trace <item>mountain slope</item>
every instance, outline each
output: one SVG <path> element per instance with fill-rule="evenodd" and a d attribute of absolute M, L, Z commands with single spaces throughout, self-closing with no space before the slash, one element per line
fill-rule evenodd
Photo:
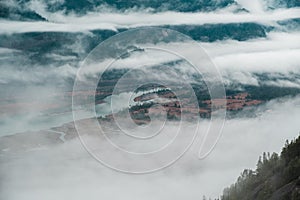
<path fill-rule="evenodd" d="M 264 153 L 262 158 L 261 156 L 257 164 L 257 169 L 254 171 L 246 169 L 241 175 L 238 179 L 236 183 L 225 189 L 223 193 L 222 200 L 254 200 L 252 199 L 261 200 L 300 200 L 300 136 L 293 141 L 289 143 L 287 140 L 285 147 L 283 148 L 280 156 L 275 153 L 271 155 L 268 153 Z"/>

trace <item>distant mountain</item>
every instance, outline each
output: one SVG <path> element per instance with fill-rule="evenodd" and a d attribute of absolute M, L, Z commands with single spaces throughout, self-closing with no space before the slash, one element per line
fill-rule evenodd
<path fill-rule="evenodd" d="M 42 17 L 36 9 L 43 9 L 47 12 L 52 13 L 58 12 L 71 13 L 79 15 L 83 15 L 89 12 L 98 11 L 102 8 L 106 8 L 110 10 L 116 10 L 123 13 L 126 10 L 147 10 L 153 12 L 173 11 L 178 12 L 210 12 L 230 6 L 236 6 L 236 12 L 248 12 L 247 8 L 245 8 L 235 0 L 136 0 L 132 1 L 124 0 L 74 0 L 52 1 L 17 0 L 11 0 L 6 2 L 4 1 L 0 2 L 0 18 L 25 21 L 29 20 L 38 21 L 42 21 L 47 20 Z M 263 0 L 264 9 L 270 9 L 300 7 L 300 0 Z"/>
<path fill-rule="evenodd" d="M 287 141 L 285 147 L 283 148 L 280 156 L 275 153 L 271 155 L 268 153 L 264 153 L 262 157 L 260 157 L 255 171 L 246 169 L 241 175 L 238 179 L 236 183 L 225 189 L 221 198 L 221 200 L 293 200 L 300 200 L 300 135 L 298 138 L 290 142 Z"/>
<path fill-rule="evenodd" d="M 223 8 L 234 3 L 234 0 L 137 0 L 133 1 L 123 0 L 65 0 L 63 1 L 42 1 L 39 3 L 45 4 L 45 9 L 50 12 L 64 11 L 68 13 L 74 12 L 78 14 L 85 14 L 88 12 L 96 10 L 99 6 L 117 10 L 124 11 L 130 9 L 147 9 L 153 12 L 171 11 L 184 12 L 210 11 L 218 9 Z M 11 2 L 5 3 L 0 2 L 0 17 L 7 18 L 7 17 L 14 18 L 17 16 L 21 16 L 24 18 L 35 20 L 41 20 L 40 16 L 33 12 L 30 5 L 33 1 L 27 0 L 22 0 L 16 1 L 12 0 Z"/>

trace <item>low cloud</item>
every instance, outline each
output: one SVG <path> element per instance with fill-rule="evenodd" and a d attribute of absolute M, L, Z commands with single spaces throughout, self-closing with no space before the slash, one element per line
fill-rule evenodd
<path fill-rule="evenodd" d="M 73 14 L 66 15 L 57 13 L 48 15 L 47 21 L 41 22 L 42 21 L 27 22 L 3 20 L 0 21 L 1 30 L 1 34 L 21 33 L 32 32 L 86 32 L 94 30 L 111 30 L 116 31 L 121 28 L 132 28 L 150 26 L 177 25 L 192 25 L 215 24 L 238 23 L 247 23 L 251 22 L 268 25 L 276 25 L 276 22 L 291 19 L 300 18 L 300 13 L 298 8 L 292 8 L 288 9 L 283 9 L 271 11 L 267 11 L 262 14 L 221 12 L 222 11 L 206 13 L 189 13 L 171 12 L 151 13 L 139 12 L 117 13 L 89 13 L 83 16 L 77 16 Z"/>
<path fill-rule="evenodd" d="M 300 110 L 300 97 L 293 99 L 287 99 L 272 101 L 259 108 L 265 111 L 256 118 L 245 118 L 228 120 L 225 125 L 222 136 L 219 142 L 211 154 L 203 160 L 197 160 L 197 147 L 192 149 L 178 162 L 163 171 L 152 174 L 136 176 L 119 173 L 106 168 L 92 158 L 82 147 L 77 138 L 60 145 L 42 147 L 18 154 L 14 154 L 8 150 L 2 151 L 0 176 L 3 183 L 0 188 L 0 197 L 4 199 L 28 199 L 32 200 L 39 199 L 62 199 L 71 198 L 76 200 L 85 198 L 94 199 L 113 199 L 121 197 L 125 199 L 156 199 L 160 200 L 167 199 L 199 199 L 204 195 L 216 198 L 221 193 L 223 188 L 231 184 L 244 168 L 255 168 L 258 157 L 263 151 L 279 152 L 287 139 L 292 139 L 297 136 L 300 129 L 298 121 Z M 201 126 L 207 127 L 207 122 L 201 122 Z M 171 131 L 175 127 L 169 127 Z M 16 155 L 19 159 L 14 159 Z"/>

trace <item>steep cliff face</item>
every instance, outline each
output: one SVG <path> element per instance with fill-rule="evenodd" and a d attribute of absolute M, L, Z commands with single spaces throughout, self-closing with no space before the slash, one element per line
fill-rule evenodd
<path fill-rule="evenodd" d="M 300 200 L 300 135 L 298 138 L 290 142 L 287 141 L 285 146 L 282 150 L 280 157 L 275 152 L 271 156 L 269 153 L 265 153 L 260 158 L 257 164 L 257 168 L 255 171 L 249 170 L 245 170 L 238 179 L 236 183 L 225 189 L 223 193 L 222 200 L 254 200 L 252 199 L 261 200 Z"/>

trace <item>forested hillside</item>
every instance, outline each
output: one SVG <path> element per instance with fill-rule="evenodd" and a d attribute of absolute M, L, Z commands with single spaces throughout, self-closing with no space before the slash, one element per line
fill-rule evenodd
<path fill-rule="evenodd" d="M 271 155 L 268 153 L 264 153 L 262 157 L 260 157 L 257 164 L 257 168 L 255 171 L 247 169 L 241 174 L 236 183 L 225 189 L 221 198 L 223 200 L 295 200 L 300 200 L 300 135 L 298 138 L 290 142 L 287 140 L 285 146 L 282 150 L 281 155 L 274 153 Z"/>

